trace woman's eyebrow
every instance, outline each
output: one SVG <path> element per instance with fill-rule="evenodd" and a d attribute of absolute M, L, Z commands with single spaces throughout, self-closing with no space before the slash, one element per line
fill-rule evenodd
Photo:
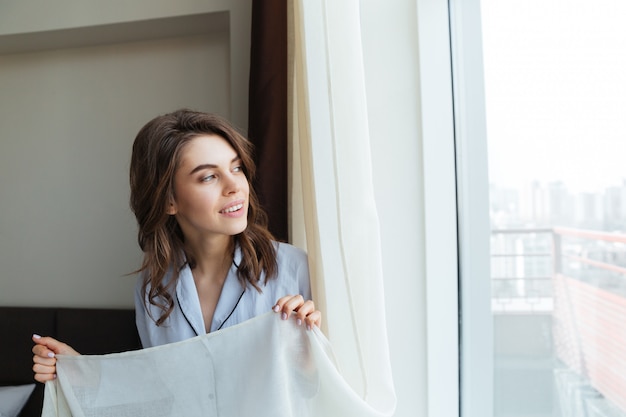
<path fill-rule="evenodd" d="M 218 168 L 218 166 L 214 164 L 203 164 L 196 166 L 189 174 L 189 175 L 193 175 L 195 173 L 204 169 L 213 169 Z M 235 162 L 237 162 L 241 160 L 240 156 L 236 156 L 231 160 L 231 164 Z"/>

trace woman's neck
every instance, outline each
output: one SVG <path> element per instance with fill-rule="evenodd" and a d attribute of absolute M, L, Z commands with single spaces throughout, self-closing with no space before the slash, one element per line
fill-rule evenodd
<path fill-rule="evenodd" d="M 195 262 L 192 272 L 196 281 L 203 281 L 207 280 L 212 282 L 223 283 L 232 263 L 234 248 L 234 238 L 231 236 L 220 236 L 213 239 L 194 242 L 187 242 L 187 249 L 192 256 Z"/>

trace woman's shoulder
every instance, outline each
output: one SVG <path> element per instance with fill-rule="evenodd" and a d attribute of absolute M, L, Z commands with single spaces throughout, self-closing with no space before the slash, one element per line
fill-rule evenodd
<path fill-rule="evenodd" d="M 280 242 L 274 242 L 276 249 L 277 272 L 276 281 L 280 288 L 282 294 L 276 294 L 276 296 L 283 296 L 286 294 L 300 294 L 307 299 L 311 299 L 310 280 L 307 255 L 305 251 L 299 248 L 289 244 Z"/>
<path fill-rule="evenodd" d="M 292 264 L 294 265 L 307 264 L 307 255 L 305 251 L 297 247 L 287 243 L 273 241 L 274 245 L 276 249 L 276 255 L 277 263 L 282 264 Z"/>
<path fill-rule="evenodd" d="M 137 274 L 136 282 L 135 284 L 136 292 L 142 294 L 149 292 L 151 285 L 150 281 L 148 278 L 148 271 L 144 269 Z M 172 266 L 170 266 L 163 277 L 162 281 L 162 285 L 167 288 L 169 288 L 168 285 L 173 278 L 173 272 L 174 270 Z M 186 273 L 188 268 L 188 264 L 179 271 L 179 277 Z"/>
<path fill-rule="evenodd" d="M 308 259 L 305 251 L 297 247 L 287 243 L 279 242 L 273 242 L 276 248 L 276 260 L 278 275 L 281 276 L 289 276 L 294 279 L 308 281 L 309 275 Z"/>

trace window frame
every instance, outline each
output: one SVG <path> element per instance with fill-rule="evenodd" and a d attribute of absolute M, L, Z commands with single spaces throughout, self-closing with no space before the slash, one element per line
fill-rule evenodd
<path fill-rule="evenodd" d="M 428 401 L 428 416 L 473 417 L 493 417 L 493 335 L 489 263 L 489 220 L 486 125 L 485 117 L 480 6 L 480 0 L 417 0 L 419 51 L 421 117 L 424 176 L 424 217 L 426 250 Z"/>
<path fill-rule="evenodd" d="M 488 417 L 494 414 L 494 347 L 493 320 L 491 308 L 490 237 L 488 158 L 486 121 L 480 0 L 449 0 L 450 18 L 453 93 L 456 159 L 459 262 L 460 316 L 460 355 L 461 417 Z"/>
<path fill-rule="evenodd" d="M 420 96 L 420 121 L 422 141 L 424 208 L 426 299 L 426 324 L 427 340 L 426 345 L 428 416 L 459 417 L 459 365 L 457 227 L 454 133 L 454 114 L 452 98 L 452 83 L 448 5 L 446 0 L 417 0 L 417 19 Z"/>

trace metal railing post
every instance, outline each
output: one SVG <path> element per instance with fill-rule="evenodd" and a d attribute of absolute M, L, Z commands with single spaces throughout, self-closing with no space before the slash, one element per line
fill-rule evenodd
<path fill-rule="evenodd" d="M 562 273 L 562 238 L 560 234 L 556 230 L 552 229 L 552 240 L 553 262 L 553 277 L 557 276 L 557 275 Z"/>

